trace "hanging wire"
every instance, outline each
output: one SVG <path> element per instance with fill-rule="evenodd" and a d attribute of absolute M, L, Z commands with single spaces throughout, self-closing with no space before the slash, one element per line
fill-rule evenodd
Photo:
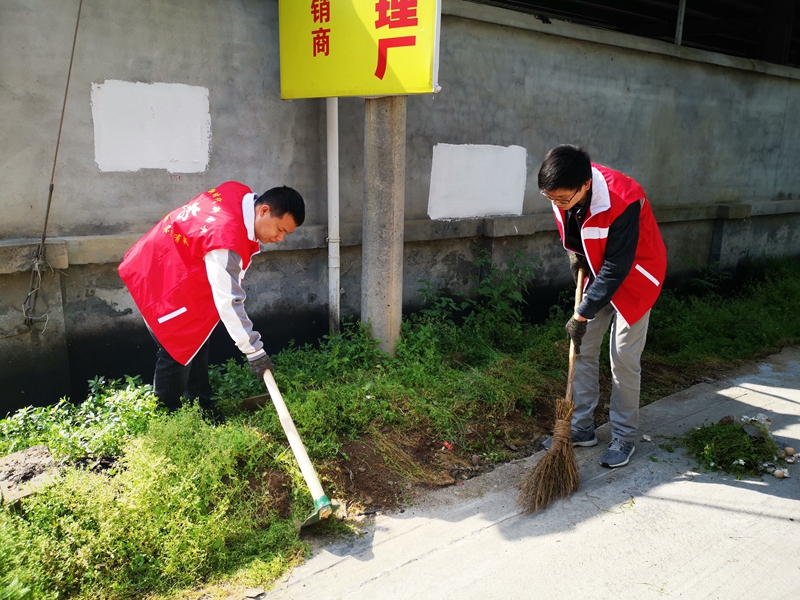
<path fill-rule="evenodd" d="M 42 268 L 49 268 L 52 272 L 52 268 L 44 257 L 40 259 L 38 255 L 38 248 L 37 253 L 34 259 L 31 275 L 30 289 L 22 305 L 23 314 L 25 318 L 25 324 L 29 330 L 34 321 L 45 319 L 45 326 L 42 331 L 44 334 L 50 315 L 46 312 L 39 316 L 35 316 L 35 306 L 38 293 L 42 283 Z"/>
<path fill-rule="evenodd" d="M 40 243 L 35 251 L 28 294 L 23 302 L 22 306 L 25 325 L 29 328 L 37 320 L 45 319 L 45 330 L 48 318 L 47 312 L 40 316 L 36 316 L 36 305 L 39 291 L 42 284 L 42 269 L 48 268 L 52 269 L 46 259 L 46 235 L 51 207 L 54 188 L 54 179 L 61 138 L 74 58 L 83 0 L 80 0 L 79 5 L 68 72 L 54 156 L 49 187 L 49 192 L 43 229 Z"/>

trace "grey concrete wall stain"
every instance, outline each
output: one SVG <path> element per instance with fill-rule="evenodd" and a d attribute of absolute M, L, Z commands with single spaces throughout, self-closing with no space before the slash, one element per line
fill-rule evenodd
<path fill-rule="evenodd" d="M 0 419 L 8 410 L 27 405 L 41 406 L 51 403 L 69 392 L 69 366 L 61 286 L 61 272 L 56 271 L 44 274 L 37 304 L 37 316 L 44 317 L 28 332 L 20 327 L 23 323 L 22 312 L 17 310 L 28 292 L 29 275 L 25 273 L 2 276 L 0 292 L 0 327 L 5 333 L 0 339 Z"/>
<path fill-rule="evenodd" d="M 474 264 L 481 247 L 477 240 L 469 240 L 466 244 L 448 239 L 436 242 L 406 243 L 404 255 L 404 277 L 405 281 L 403 299 L 404 308 L 408 311 L 418 310 L 423 304 L 423 299 L 419 291 L 424 285 L 423 280 L 429 281 L 435 289 L 445 294 L 462 296 L 474 293 L 477 271 Z"/>
<path fill-rule="evenodd" d="M 668 252 L 667 280 L 674 279 L 699 266 L 705 265 L 708 261 L 714 226 L 714 221 L 709 220 L 694 222 L 690 234 L 682 223 L 666 223 L 659 226 Z"/>
<path fill-rule="evenodd" d="M 118 311 L 113 308 L 112 304 L 91 294 L 86 299 L 75 302 L 69 303 L 65 315 L 72 323 L 76 327 L 81 327 L 91 322 L 96 322 L 103 318 L 108 318 L 113 319 L 133 314 L 133 309 L 128 308 Z"/>

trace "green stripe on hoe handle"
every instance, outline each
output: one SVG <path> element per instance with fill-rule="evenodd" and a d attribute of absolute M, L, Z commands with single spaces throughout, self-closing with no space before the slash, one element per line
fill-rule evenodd
<path fill-rule="evenodd" d="M 264 374 L 264 382 L 278 414 L 280 421 L 310 492 L 314 500 L 314 512 L 303 523 L 301 527 L 312 525 L 331 516 L 337 508 L 325 494 L 312 464 L 278 388 L 271 371 L 267 370 Z"/>

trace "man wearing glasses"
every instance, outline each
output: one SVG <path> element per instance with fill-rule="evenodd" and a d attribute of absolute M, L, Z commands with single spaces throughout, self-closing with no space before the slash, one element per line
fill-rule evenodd
<path fill-rule="evenodd" d="M 666 249 L 649 203 L 641 186 L 627 175 L 592 162 L 584 149 L 571 145 L 560 145 L 548 152 L 537 176 L 542 195 L 551 201 L 562 243 L 568 253 L 572 272 L 576 282 L 578 270 L 584 268 L 588 276 L 582 301 L 565 327 L 576 349 L 573 397 L 572 441 L 575 446 L 586 447 L 596 445 L 593 414 L 599 400 L 599 355 L 603 336 L 610 326 L 610 357 L 612 376 L 610 419 L 612 426 L 612 440 L 601 459 L 601 466 L 612 468 L 626 466 L 634 452 L 639 420 L 640 359 L 646 340 L 650 311 L 660 293 L 666 269 Z"/>

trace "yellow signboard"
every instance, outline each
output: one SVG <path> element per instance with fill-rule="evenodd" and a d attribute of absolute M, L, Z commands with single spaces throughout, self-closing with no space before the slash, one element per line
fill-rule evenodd
<path fill-rule="evenodd" d="M 430 93 L 437 91 L 438 58 L 441 0 L 279 0 L 280 36 L 281 95 L 283 99 L 349 96 L 376 96 Z"/>

